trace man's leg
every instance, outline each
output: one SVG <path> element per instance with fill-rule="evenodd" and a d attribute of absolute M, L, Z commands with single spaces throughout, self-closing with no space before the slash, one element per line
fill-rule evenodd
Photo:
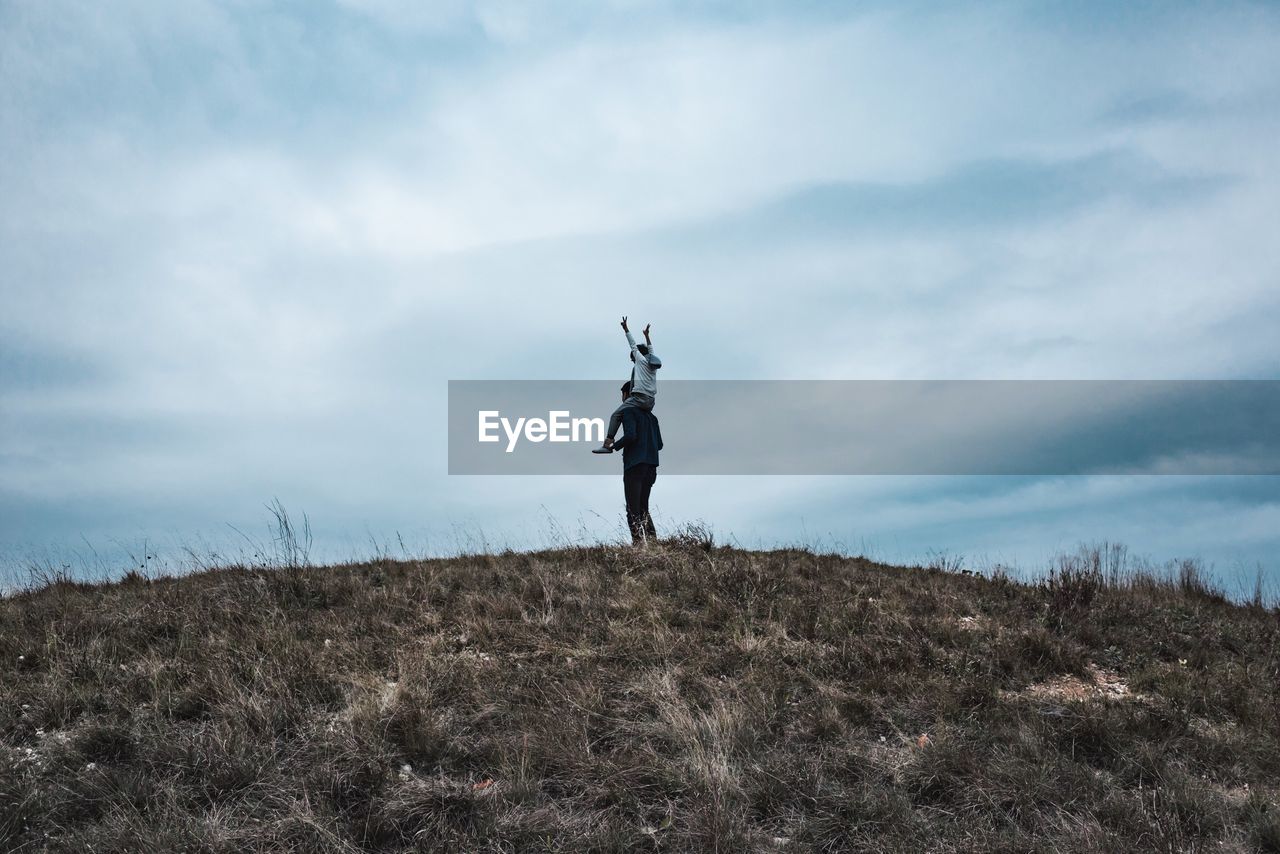
<path fill-rule="evenodd" d="M 641 510 L 643 485 L 644 481 L 642 466 L 634 466 L 625 470 L 623 476 L 627 523 L 634 544 L 640 542 L 643 535 Z"/>
<path fill-rule="evenodd" d="M 649 500 L 652 487 L 656 480 L 657 466 L 644 463 L 641 467 L 645 470 L 643 484 L 640 496 L 641 500 L 642 522 L 645 533 L 649 540 L 657 541 L 656 529 L 649 510 Z"/>

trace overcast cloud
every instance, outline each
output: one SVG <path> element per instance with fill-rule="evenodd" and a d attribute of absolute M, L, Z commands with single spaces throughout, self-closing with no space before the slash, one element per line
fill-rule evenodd
<path fill-rule="evenodd" d="M 3 0 L 0 11 L 0 540 L 10 555 L 152 541 L 224 544 L 229 525 L 261 531 L 270 497 L 309 515 L 326 553 L 344 557 L 401 534 L 412 547 L 447 551 L 472 536 L 513 547 L 620 533 L 621 488 L 614 478 L 450 478 L 444 473 L 447 379 L 622 379 L 628 371 L 616 316 L 652 321 L 668 379 L 1280 379 L 1280 11 L 1272 4 L 985 3 L 942 10 L 918 3 L 328 2 Z M 896 560 L 944 550 L 1029 566 L 1082 539 L 1117 538 L 1158 559 L 1195 553 L 1222 567 L 1280 566 L 1280 485 L 1275 478 L 1130 477 L 1050 479 L 670 478 L 653 495 L 666 523 L 698 518 L 745 544 L 822 540 Z"/>

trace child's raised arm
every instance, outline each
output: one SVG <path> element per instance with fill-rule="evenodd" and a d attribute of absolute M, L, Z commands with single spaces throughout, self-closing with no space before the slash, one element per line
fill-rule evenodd
<path fill-rule="evenodd" d="M 636 351 L 636 343 L 632 335 L 629 330 L 627 320 L 627 316 L 623 316 L 621 322 L 621 326 L 625 334 L 632 351 Z"/>
<path fill-rule="evenodd" d="M 653 351 L 653 347 L 650 335 L 651 324 L 646 324 L 643 333 L 648 352 L 645 357 L 649 364 L 656 369 L 662 367 L 662 362 Z"/>

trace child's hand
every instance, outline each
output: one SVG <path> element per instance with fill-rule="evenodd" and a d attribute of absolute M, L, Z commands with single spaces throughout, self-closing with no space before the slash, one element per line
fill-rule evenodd
<path fill-rule="evenodd" d="M 624 331 L 629 331 L 627 321 L 627 316 L 623 316 L 621 322 L 621 326 Z"/>

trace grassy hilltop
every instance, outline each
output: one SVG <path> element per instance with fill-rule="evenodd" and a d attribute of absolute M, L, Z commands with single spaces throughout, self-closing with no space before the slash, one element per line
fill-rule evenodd
<path fill-rule="evenodd" d="M 1038 585 L 791 550 L 744 552 L 687 536 L 646 550 L 604 547 L 325 567 L 223 568 L 188 576 L 83 586 L 63 580 L 0 601 L 0 851 L 974 851 L 1280 851 L 1280 612 L 1226 602 L 1189 567 L 1172 580 L 1108 574 L 1097 552 L 1066 561 L 1050 582 Z"/>

